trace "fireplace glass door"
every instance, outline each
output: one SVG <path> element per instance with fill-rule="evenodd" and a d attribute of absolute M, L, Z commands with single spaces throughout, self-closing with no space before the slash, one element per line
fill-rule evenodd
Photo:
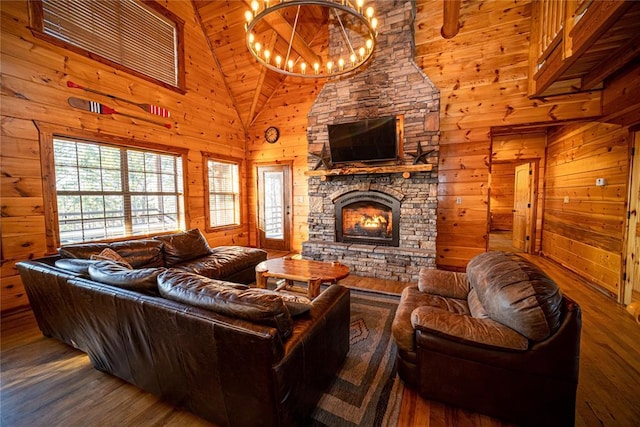
<path fill-rule="evenodd" d="M 357 202 L 342 208 L 342 232 L 343 238 L 358 240 L 362 238 L 367 239 L 379 239 L 386 240 L 392 238 L 392 231 L 393 221 L 391 209 L 388 207 L 379 203 L 371 202 Z"/>

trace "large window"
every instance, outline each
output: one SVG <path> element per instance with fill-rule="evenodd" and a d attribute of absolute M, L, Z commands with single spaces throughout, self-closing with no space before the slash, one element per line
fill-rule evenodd
<path fill-rule="evenodd" d="M 154 1 L 118 0 L 42 0 L 29 2 L 32 12 L 32 26 L 38 36 L 76 52 L 143 77 L 147 77 L 168 87 L 183 88 L 182 55 L 183 22 L 164 8 Z"/>
<path fill-rule="evenodd" d="M 182 159 L 179 155 L 53 136 L 53 146 L 59 237 L 60 244 L 117 238 L 183 229 L 185 222 Z"/>
<path fill-rule="evenodd" d="M 214 159 L 209 157 L 205 154 L 205 164 L 207 176 L 207 193 L 208 201 L 207 220 L 208 226 L 212 228 L 219 227 L 235 226 L 240 225 L 240 185 L 239 162 L 235 161 Z"/>

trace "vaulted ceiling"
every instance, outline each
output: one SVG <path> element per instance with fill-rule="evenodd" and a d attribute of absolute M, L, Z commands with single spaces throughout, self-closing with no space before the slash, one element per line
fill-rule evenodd
<path fill-rule="evenodd" d="M 314 84 L 315 80 L 283 75 L 268 69 L 258 63 L 248 50 L 245 39 L 245 12 L 250 9 L 250 1 L 227 0 L 227 1 L 215 0 L 211 1 L 192 1 L 204 33 L 208 39 L 209 47 L 224 76 L 226 85 L 245 129 L 249 128 L 264 108 L 268 108 L 268 101 L 279 88 L 286 83 L 294 80 L 296 84 Z M 291 56 L 307 58 L 313 48 L 316 52 L 326 50 L 328 43 L 327 23 L 328 17 L 326 8 L 313 6 L 301 8 L 297 29 L 303 28 L 292 44 Z M 274 51 L 287 51 L 287 45 L 282 46 L 283 41 L 290 38 L 296 12 L 289 7 L 281 10 L 254 28 L 255 35 Z M 280 36 L 274 37 L 274 31 Z"/>

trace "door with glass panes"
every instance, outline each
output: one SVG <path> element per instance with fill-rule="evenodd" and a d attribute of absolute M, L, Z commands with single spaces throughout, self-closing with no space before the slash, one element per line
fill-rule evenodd
<path fill-rule="evenodd" d="M 258 186 L 258 235 L 260 247 L 264 249 L 283 250 L 290 251 L 291 217 L 291 164 L 283 163 L 272 165 L 261 165 L 257 166 Z"/>

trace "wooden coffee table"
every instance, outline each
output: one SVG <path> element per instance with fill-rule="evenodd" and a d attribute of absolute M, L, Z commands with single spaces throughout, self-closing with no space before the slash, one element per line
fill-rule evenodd
<path fill-rule="evenodd" d="M 256 286 L 259 288 L 267 288 L 267 278 L 273 278 L 284 279 L 284 284 L 277 287 L 276 290 L 288 289 L 295 288 L 292 282 L 305 282 L 309 285 L 306 290 L 308 297 L 313 299 L 320 294 L 320 287 L 321 283 L 336 283 L 349 275 L 349 268 L 338 262 L 325 262 L 293 258 L 291 257 L 284 257 L 282 258 L 276 258 L 264 261 L 256 266 Z"/>

